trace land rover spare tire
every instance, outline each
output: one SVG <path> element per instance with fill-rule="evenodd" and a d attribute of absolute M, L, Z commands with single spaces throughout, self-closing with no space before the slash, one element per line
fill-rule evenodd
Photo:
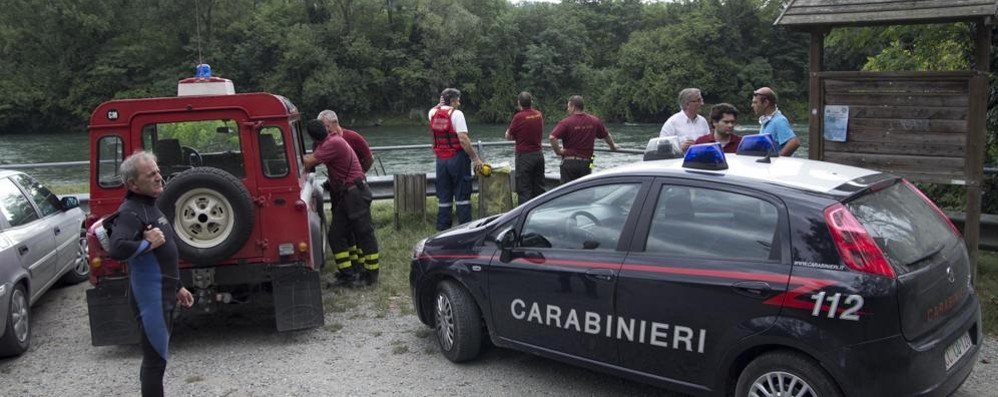
<path fill-rule="evenodd" d="M 213 264 L 227 259 L 242 248 L 250 235 L 254 224 L 252 199 L 240 180 L 224 170 L 211 167 L 197 167 L 179 173 L 169 181 L 157 201 L 157 205 L 171 223 L 174 229 L 180 258 L 195 264 Z"/>

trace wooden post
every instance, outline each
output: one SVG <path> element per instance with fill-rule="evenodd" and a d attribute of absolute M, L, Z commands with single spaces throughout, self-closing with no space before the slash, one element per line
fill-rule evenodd
<path fill-rule="evenodd" d="M 991 20 L 983 18 L 977 20 L 975 32 L 975 48 L 974 57 L 976 74 L 970 80 L 970 93 L 968 115 L 968 134 L 966 144 L 966 165 L 967 187 L 966 220 L 964 230 L 964 235 L 972 268 L 972 275 L 975 286 L 977 281 L 979 243 L 980 239 L 981 200 L 983 176 L 984 148 L 986 140 L 986 119 L 991 53 Z"/>
<path fill-rule="evenodd" d="M 810 159 L 823 160 L 822 118 L 823 114 L 823 89 L 819 73 L 823 70 L 823 54 L 824 38 L 827 32 L 827 28 L 815 28 L 811 33 L 809 56 L 809 126 L 808 156 Z"/>

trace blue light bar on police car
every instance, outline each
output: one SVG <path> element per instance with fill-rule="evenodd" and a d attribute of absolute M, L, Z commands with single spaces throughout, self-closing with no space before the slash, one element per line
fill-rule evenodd
<path fill-rule="evenodd" d="M 740 155 L 757 156 L 765 156 L 776 157 L 780 155 L 776 144 L 771 134 L 755 134 L 743 136 L 736 150 L 736 154 Z"/>
<path fill-rule="evenodd" d="M 720 143 L 705 143 L 703 144 L 696 144 L 689 147 L 686 152 L 683 165 L 684 168 L 689 168 L 705 170 L 722 170 L 729 169 Z"/>

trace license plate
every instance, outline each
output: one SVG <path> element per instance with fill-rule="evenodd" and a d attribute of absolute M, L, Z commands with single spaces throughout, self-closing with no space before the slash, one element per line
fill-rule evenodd
<path fill-rule="evenodd" d="M 972 345 L 971 339 L 969 333 L 962 336 L 946 349 L 944 355 L 946 371 L 948 370 L 967 353 Z"/>

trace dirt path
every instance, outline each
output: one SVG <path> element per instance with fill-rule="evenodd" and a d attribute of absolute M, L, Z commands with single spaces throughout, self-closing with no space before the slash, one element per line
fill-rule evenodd
<path fill-rule="evenodd" d="M 272 318 L 261 312 L 185 321 L 177 325 L 167 372 L 166 389 L 167 395 L 219 396 L 358 395 L 670 395 L 649 386 L 522 353 L 493 347 L 474 363 L 455 366 L 440 355 L 433 335 L 412 315 L 377 316 L 357 309 L 327 315 L 327 327 L 288 334 L 272 332 Z M 32 347 L 25 355 L 14 359 L 0 359 L 0 396 L 138 395 L 137 376 L 141 353 L 137 346 L 91 347 L 83 290 L 90 287 L 85 284 L 52 290 L 33 307 L 32 327 L 34 331 Z M 989 339 L 972 376 L 956 396 L 992 396 L 998 394 L 998 369 L 994 339 Z"/>

